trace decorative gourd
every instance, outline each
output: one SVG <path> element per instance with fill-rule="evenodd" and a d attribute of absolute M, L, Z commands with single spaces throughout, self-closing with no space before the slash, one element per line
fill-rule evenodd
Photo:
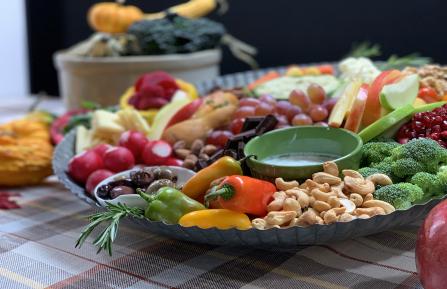
<path fill-rule="evenodd" d="M 52 169 L 51 164 L 53 148 L 50 142 L 50 137 L 48 127 L 45 123 L 31 119 L 21 119 L 0 125 L 0 186 L 17 186 L 32 185 L 40 183 L 43 179 L 52 174 Z"/>
<path fill-rule="evenodd" d="M 138 7 L 129 5 L 123 5 L 123 1 L 118 1 L 117 3 L 107 2 L 103 2 L 95 4 L 90 9 L 88 13 L 88 21 L 90 25 L 95 31 L 109 33 L 122 33 L 126 32 L 128 27 L 133 23 L 143 18 L 143 13 Z"/>
<path fill-rule="evenodd" d="M 149 20 L 162 18 L 166 16 L 166 11 L 145 14 L 137 7 L 129 5 L 127 6 L 124 5 L 125 0 L 118 0 L 117 3 L 105 2 L 97 3 L 91 7 L 88 13 L 88 20 L 91 27 L 96 31 L 110 33 L 125 33 L 130 25 L 134 22 L 144 18 Z M 216 8 L 218 2 L 226 3 L 225 1 L 219 0 L 190 0 L 186 2 L 187 3 L 176 5 L 165 10 L 179 15 L 186 18 L 199 18 L 205 16 Z"/>

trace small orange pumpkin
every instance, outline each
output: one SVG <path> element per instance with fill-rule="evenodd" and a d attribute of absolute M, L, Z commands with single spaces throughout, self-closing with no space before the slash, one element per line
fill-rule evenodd
<path fill-rule="evenodd" d="M 106 2 L 102 2 L 96 4 L 91 7 L 88 13 L 88 21 L 93 30 L 100 32 L 113 33 L 125 33 L 130 25 L 136 21 L 141 20 L 144 14 L 138 7 L 130 5 L 126 6 L 120 3 Z"/>

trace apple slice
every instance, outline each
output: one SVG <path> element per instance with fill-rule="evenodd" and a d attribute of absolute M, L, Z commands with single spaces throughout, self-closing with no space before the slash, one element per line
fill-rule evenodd
<path fill-rule="evenodd" d="M 370 125 L 361 131 L 359 134 L 363 141 L 365 143 L 376 137 L 380 135 L 394 126 L 399 124 L 403 120 L 409 117 L 414 113 L 413 105 L 409 104 L 393 111 Z"/>
<path fill-rule="evenodd" d="M 359 90 L 362 83 L 359 81 L 354 81 L 349 83 L 348 83 L 345 89 L 337 102 L 334 107 L 329 117 L 328 124 L 332 127 L 340 127 L 345 117 L 350 110 L 354 102 Z"/>
<path fill-rule="evenodd" d="M 419 76 L 416 74 L 412 74 L 402 78 L 402 79 L 397 82 L 390 84 L 384 86 L 380 94 L 380 102 L 382 106 L 389 110 L 394 110 L 404 106 L 408 104 L 413 104 L 418 94 L 419 88 Z"/>
<path fill-rule="evenodd" d="M 164 106 L 160 110 L 156 115 L 152 124 L 151 129 L 148 135 L 149 139 L 154 140 L 159 140 L 161 137 L 165 129 L 169 122 L 176 113 L 183 107 L 192 101 L 190 99 L 185 92 L 178 90 L 175 94 L 182 94 L 185 96 L 183 97 L 174 96 L 171 102 Z"/>
<path fill-rule="evenodd" d="M 177 123 L 188 119 L 192 117 L 192 116 L 198 109 L 203 102 L 203 98 L 199 98 L 189 103 L 184 106 L 174 115 L 172 117 L 167 124 L 165 129 Z"/>
<path fill-rule="evenodd" d="M 378 75 L 371 85 L 368 91 L 368 96 L 365 109 L 364 115 L 362 121 L 362 125 L 366 126 L 370 125 L 381 117 L 381 106 L 379 97 L 381 92 L 384 85 L 392 83 L 401 77 L 401 72 L 397 70 L 390 70 L 384 71 Z"/>
<path fill-rule="evenodd" d="M 368 85 L 363 84 L 360 88 L 348 115 L 344 128 L 351 131 L 355 133 L 357 133 L 360 127 L 362 118 L 365 110 L 367 95 L 368 97 Z"/>

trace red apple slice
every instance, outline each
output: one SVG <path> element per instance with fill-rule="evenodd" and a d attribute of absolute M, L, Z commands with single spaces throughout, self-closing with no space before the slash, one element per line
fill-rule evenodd
<path fill-rule="evenodd" d="M 186 105 L 177 112 L 169 121 L 165 129 L 166 129 L 175 124 L 188 119 L 192 117 L 192 116 L 198 109 L 203 102 L 203 98 L 199 98 Z"/>
<path fill-rule="evenodd" d="M 386 84 L 390 84 L 398 80 L 402 75 L 400 71 L 396 70 L 390 70 L 384 71 L 378 75 L 371 85 L 368 91 L 368 96 L 366 101 L 366 105 L 362 121 L 363 126 L 367 126 L 378 120 L 381 116 L 380 93 L 382 89 Z"/>
<path fill-rule="evenodd" d="M 357 133 L 359 130 L 364 113 L 366 104 L 366 102 L 368 95 L 368 86 L 367 84 L 363 84 L 359 90 L 359 91 L 350 110 L 349 116 L 347 118 L 344 128 L 351 131 L 355 133 Z"/>

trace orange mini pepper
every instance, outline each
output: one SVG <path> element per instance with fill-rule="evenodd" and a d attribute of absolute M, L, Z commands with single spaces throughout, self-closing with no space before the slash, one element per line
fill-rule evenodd
<path fill-rule="evenodd" d="M 276 192 L 276 187 L 271 182 L 245 176 L 235 175 L 226 177 L 218 186 L 213 188 L 205 197 L 205 201 L 208 202 L 211 200 L 216 199 L 222 208 L 238 212 L 262 217 L 267 214 L 267 205 L 272 200 L 274 192 Z"/>

